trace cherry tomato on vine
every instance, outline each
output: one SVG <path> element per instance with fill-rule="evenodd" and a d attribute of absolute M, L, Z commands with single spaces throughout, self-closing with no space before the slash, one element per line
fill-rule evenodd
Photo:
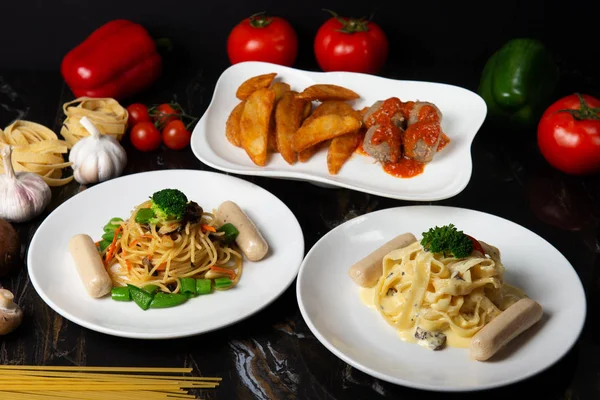
<path fill-rule="evenodd" d="M 133 126 L 130 133 L 130 139 L 134 147 L 139 150 L 146 152 L 158 149 L 161 143 L 161 134 L 152 122 L 141 122 Z"/>
<path fill-rule="evenodd" d="M 314 46 L 315 55 L 320 68 L 324 71 L 345 71 L 375 74 L 383 67 L 387 58 L 389 49 L 388 40 L 382 29 L 369 19 L 362 18 L 358 19 L 342 17 L 331 11 L 327 10 L 334 16 L 326 21 L 319 29 L 315 37 Z"/>
<path fill-rule="evenodd" d="M 544 113 L 539 122 L 537 135 L 538 145 L 543 156 L 552 166 L 567 174 L 580 175 L 596 173 L 600 172 L 600 100 L 588 95 L 572 94 L 556 101 Z"/>
<path fill-rule="evenodd" d="M 175 120 L 168 123 L 162 131 L 162 140 L 165 145 L 169 148 L 175 150 L 179 150 L 184 148 L 190 143 L 191 135 L 184 124 L 181 120 Z"/>
<path fill-rule="evenodd" d="M 164 103 L 159 105 L 152 109 L 150 113 L 155 123 L 156 123 L 160 126 L 164 126 L 170 122 L 176 120 L 180 119 L 181 112 L 176 110 L 169 104 Z"/>
<path fill-rule="evenodd" d="M 227 51 L 230 62 L 234 64 L 245 61 L 260 61 L 273 63 L 292 67 L 297 55 L 298 41 L 296 33 L 290 23 L 284 19 L 279 17 L 269 17 L 259 13 L 245 19 L 233 28 L 229 35 L 227 45 Z"/>
<path fill-rule="evenodd" d="M 140 122 L 150 122 L 152 121 L 150 117 L 148 112 L 148 108 L 143 104 L 139 103 L 135 103 L 127 106 L 128 116 L 128 126 L 131 127 Z"/>

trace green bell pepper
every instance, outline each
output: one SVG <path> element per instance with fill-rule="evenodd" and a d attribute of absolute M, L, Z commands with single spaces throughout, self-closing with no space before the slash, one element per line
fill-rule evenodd
<path fill-rule="evenodd" d="M 528 38 L 517 38 L 509 41 L 494 54 L 488 61 L 483 70 L 478 92 L 485 101 L 488 108 L 488 113 L 491 117 L 526 125 L 535 124 L 551 98 L 558 82 L 559 76 L 558 68 L 550 53 L 539 40 Z"/>

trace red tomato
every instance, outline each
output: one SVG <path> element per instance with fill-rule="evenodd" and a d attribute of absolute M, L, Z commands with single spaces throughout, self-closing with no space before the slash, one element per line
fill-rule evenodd
<path fill-rule="evenodd" d="M 162 139 L 165 145 L 170 149 L 179 150 L 184 148 L 190 143 L 191 133 L 187 130 L 185 126 L 181 120 L 175 120 L 168 123 L 165 127 L 162 132 Z"/>
<path fill-rule="evenodd" d="M 152 116 L 155 122 L 160 126 L 164 126 L 170 122 L 174 120 L 180 119 L 179 114 L 181 112 L 177 111 L 169 104 L 164 103 L 157 106 L 152 112 Z"/>
<path fill-rule="evenodd" d="M 130 139 L 134 147 L 139 150 L 144 152 L 156 150 L 160 146 L 161 142 L 161 134 L 152 122 L 142 122 L 135 125 L 132 129 L 130 135 Z"/>
<path fill-rule="evenodd" d="M 127 106 L 128 116 L 128 126 L 131 127 L 140 122 L 152 122 L 148 112 L 148 108 L 144 105 L 140 103 L 135 103 Z"/>
<path fill-rule="evenodd" d="M 273 63 L 288 66 L 292 66 L 296 58 L 298 45 L 297 36 L 295 31 L 291 25 L 285 20 L 279 17 L 269 17 L 259 14 L 255 14 L 239 23 L 229 34 L 227 45 L 227 51 L 230 62 L 233 64 L 246 61 L 260 61 Z"/>
<path fill-rule="evenodd" d="M 382 29 L 376 24 L 363 18 L 359 19 L 343 18 L 331 13 L 335 16 L 325 22 L 319 29 L 315 37 L 314 46 L 315 55 L 320 68 L 324 71 L 345 71 L 375 74 L 383 67 L 388 55 L 388 40 Z"/>
<path fill-rule="evenodd" d="M 550 164 L 559 170 L 568 174 L 579 175 L 590 174 L 600 172 L 600 100 L 588 95 L 571 94 L 557 101 L 548 108 L 542 116 L 538 126 L 537 140 L 541 153 Z"/>
<path fill-rule="evenodd" d="M 471 240 L 471 241 L 473 244 L 473 250 L 476 250 L 480 252 L 485 255 L 486 254 L 484 250 L 479 241 L 472 237 L 472 236 L 464 234 Z"/>

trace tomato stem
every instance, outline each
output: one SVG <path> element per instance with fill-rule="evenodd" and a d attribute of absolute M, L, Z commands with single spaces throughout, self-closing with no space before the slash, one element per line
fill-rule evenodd
<path fill-rule="evenodd" d="M 342 24 L 342 28 L 337 31 L 351 34 L 358 32 L 364 32 L 368 31 L 368 24 L 372 19 L 374 17 L 374 13 L 371 14 L 369 18 L 362 17 L 358 19 L 354 18 L 345 18 L 341 17 L 335 12 L 331 10 L 327 9 L 322 9 L 331 14 L 336 20 Z"/>
<path fill-rule="evenodd" d="M 254 14 L 249 17 L 249 21 L 250 25 L 254 28 L 264 28 L 268 26 L 272 21 L 272 19 L 264 15 L 265 13 L 263 10 L 262 12 L 256 13 Z"/>
<path fill-rule="evenodd" d="M 186 129 L 187 129 L 200 118 L 187 114 L 180 105 L 176 102 L 172 102 L 167 104 L 177 112 L 173 113 L 163 113 L 157 110 L 159 105 L 154 105 L 148 109 L 148 114 L 156 120 L 154 124 L 158 130 L 162 130 L 166 125 L 168 120 L 172 117 L 178 117 L 182 119 L 188 119 L 190 122 L 186 125 Z"/>
<path fill-rule="evenodd" d="M 572 115 L 575 120 L 600 120 L 600 108 L 595 108 L 589 107 L 583 97 L 580 93 L 576 93 L 579 99 L 580 103 L 580 109 L 564 109 L 556 111 L 555 113 L 566 112 Z"/>

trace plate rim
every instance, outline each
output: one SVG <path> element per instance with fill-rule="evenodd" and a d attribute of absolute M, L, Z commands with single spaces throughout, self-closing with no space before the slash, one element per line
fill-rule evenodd
<path fill-rule="evenodd" d="M 486 120 L 488 111 L 488 106 L 479 94 L 469 89 L 459 86 L 446 83 L 414 80 L 403 80 L 362 73 L 342 71 L 323 72 L 319 71 L 312 71 L 258 61 L 247 61 L 229 66 L 220 75 L 215 85 L 209 105 L 192 132 L 191 143 L 191 149 L 196 158 L 205 164 L 218 170 L 248 176 L 255 176 L 321 183 L 374 195 L 398 200 L 413 201 L 437 201 L 451 198 L 461 193 L 468 185 L 472 177 L 473 169 L 472 143 Z M 465 137 L 466 141 L 462 149 L 468 156 L 463 169 L 464 178 L 456 184 L 454 190 L 448 192 L 442 188 L 436 191 L 434 195 L 424 196 L 363 188 L 357 185 L 339 181 L 330 177 L 317 176 L 307 172 L 293 171 L 260 169 L 254 166 L 248 167 L 229 167 L 218 162 L 223 159 L 212 151 L 208 155 L 201 148 L 208 147 L 207 140 L 201 132 L 207 133 L 206 120 L 215 106 L 215 100 L 224 76 L 229 70 L 241 68 L 245 65 L 250 66 L 256 65 L 265 67 L 270 66 L 280 69 L 302 73 L 308 76 L 344 75 L 351 76 L 361 76 L 389 82 L 400 82 L 443 86 L 464 91 L 478 100 L 483 107 L 483 112 L 479 123 L 471 133 Z"/>
<path fill-rule="evenodd" d="M 35 242 L 40 241 L 38 233 L 50 217 L 56 210 L 68 207 L 81 191 L 74 195 L 59 205 L 47 215 L 37 228 L 28 246 L 27 259 L 27 274 L 36 292 L 48 307 L 64 318 L 84 328 L 111 336 L 133 339 L 152 340 L 176 339 L 196 336 L 219 330 L 243 321 L 262 311 L 282 296 L 284 292 L 290 288 L 297 277 L 305 251 L 305 243 L 303 230 L 296 216 L 282 200 L 266 189 L 256 184 L 237 177 L 221 173 L 209 171 L 188 169 L 172 169 L 162 170 L 146 171 L 124 175 L 95 185 L 84 190 L 86 191 L 93 190 L 102 184 L 134 176 L 145 175 L 171 174 L 175 171 L 203 175 L 210 175 L 228 178 L 249 188 L 256 188 L 280 202 L 293 218 L 299 231 L 298 239 L 301 247 L 299 264 L 295 267 L 295 273 L 291 274 L 291 279 L 277 291 L 270 300 L 253 310 L 224 324 L 207 329 L 194 329 L 180 333 L 163 333 L 125 332 L 95 324 L 81 319 L 64 310 L 51 300 L 44 290 L 40 289 L 35 272 L 32 273 L 32 249 Z"/>
<path fill-rule="evenodd" d="M 461 207 L 434 205 L 411 205 L 386 208 L 361 215 L 348 220 L 332 229 L 320 238 L 311 248 L 305 256 L 297 276 L 296 287 L 296 295 L 298 304 L 302 317 L 312 333 L 323 346 L 337 357 L 351 366 L 371 376 L 396 385 L 434 392 L 475 392 L 498 388 L 514 384 L 528 379 L 545 371 L 563 359 L 567 353 L 574 348 L 581 336 L 587 316 L 587 304 L 585 290 L 581 279 L 570 261 L 553 245 L 541 236 L 524 226 L 500 216 L 477 210 Z M 384 213 L 406 208 L 423 210 L 433 208 L 458 210 L 492 217 L 517 226 L 536 236 L 558 253 L 570 267 L 577 281 L 580 293 L 583 298 L 582 320 L 576 334 L 569 344 L 555 360 L 542 368 L 531 370 L 515 379 L 505 379 L 497 382 L 479 385 L 474 387 L 462 387 L 452 386 L 440 387 L 423 384 L 381 373 L 363 365 L 339 350 L 322 335 L 312 322 L 305 307 L 301 293 L 303 276 L 305 272 L 305 266 L 310 256 L 320 242 L 325 240 L 331 234 L 358 219 L 371 214 Z"/>

